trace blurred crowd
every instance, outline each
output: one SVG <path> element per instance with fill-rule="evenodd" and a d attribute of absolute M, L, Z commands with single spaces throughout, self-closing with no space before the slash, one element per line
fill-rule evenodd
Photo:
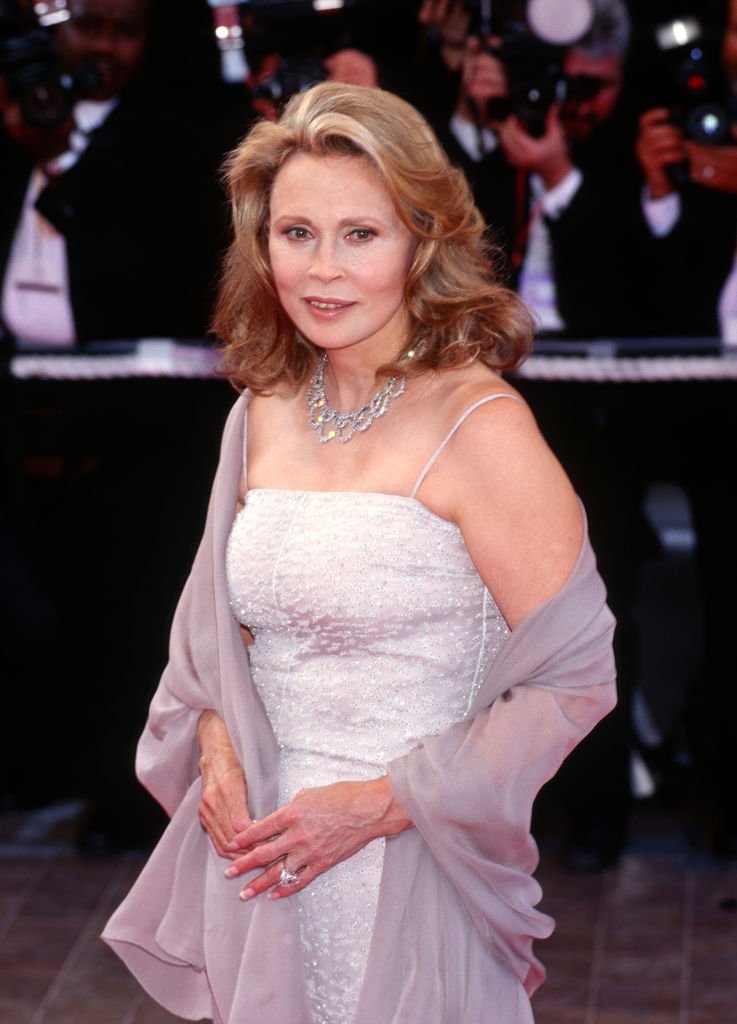
<path fill-rule="evenodd" d="M 209 0 L 4 1 L 0 5 L 0 176 L 4 198 L 0 228 L 2 326 L 6 345 L 57 345 L 146 336 L 205 337 L 212 288 L 226 222 L 216 173 L 222 159 L 255 117 L 274 118 L 289 95 L 325 78 L 387 88 L 414 102 L 431 121 L 450 154 L 471 179 L 506 276 L 537 313 L 541 330 L 578 338 L 727 335 L 737 312 L 737 288 L 732 277 L 737 219 L 737 148 L 734 144 L 737 35 L 729 0 L 695 3 L 661 0 L 645 5 L 618 0 L 383 0 L 314 4 L 306 0 L 256 0 L 235 5 Z"/>
<path fill-rule="evenodd" d="M 290 95 L 326 78 L 396 91 L 426 114 L 450 156 L 468 175 L 497 253 L 499 272 L 534 309 L 541 337 L 720 340 L 737 340 L 737 0 L 371 0 L 347 0 L 342 4 L 265 0 L 230 5 L 213 0 L 0 0 L 0 353 L 78 350 L 150 337 L 208 340 L 213 290 L 228 232 L 228 213 L 218 175 L 224 157 L 257 117 L 275 118 Z M 160 823 L 132 787 L 132 748 L 165 654 L 167 621 L 202 520 L 191 476 L 210 473 L 229 394 L 225 387 L 186 392 L 183 384 L 137 391 L 111 385 L 76 391 L 18 389 L 6 376 L 0 381 L 3 419 L 0 606 L 9 629 L 0 646 L 0 667 L 7 678 L 12 739 L 5 746 L 1 788 L 8 808 L 82 793 L 92 809 L 79 845 L 91 851 L 146 843 Z M 527 393 L 546 435 L 575 482 L 589 513 L 592 535 L 618 621 L 619 709 L 570 760 L 555 796 L 567 822 L 566 855 L 572 870 L 597 869 L 615 861 L 626 840 L 631 804 L 631 701 L 641 645 L 634 613 L 641 567 L 655 544 L 643 516 L 643 493 L 652 479 L 675 479 L 689 497 L 697 535 L 705 636 L 703 665 L 688 700 L 689 740 L 701 785 L 713 804 L 715 851 L 737 856 L 737 804 L 727 781 L 736 720 L 725 593 L 737 570 L 733 473 L 714 437 L 734 437 L 732 400 L 677 389 L 640 409 L 596 390 L 547 388 Z"/>

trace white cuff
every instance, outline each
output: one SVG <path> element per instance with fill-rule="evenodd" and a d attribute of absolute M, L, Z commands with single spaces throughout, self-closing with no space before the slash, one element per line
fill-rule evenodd
<path fill-rule="evenodd" d="M 679 219 L 681 214 L 680 194 L 674 191 L 663 197 L 655 199 L 649 197 L 647 187 L 642 190 L 642 210 L 651 232 L 655 237 L 660 238 L 670 233 Z"/>
<path fill-rule="evenodd" d="M 544 193 L 541 197 L 542 208 L 545 214 L 556 220 L 560 215 L 571 203 L 583 180 L 582 172 L 574 166 L 560 183 Z"/>
<path fill-rule="evenodd" d="M 479 129 L 476 125 L 462 117 L 455 112 L 451 117 L 449 125 L 451 133 L 468 156 L 475 162 L 480 162 L 486 154 L 493 152 L 498 146 L 498 139 L 493 131 L 485 127 Z"/>

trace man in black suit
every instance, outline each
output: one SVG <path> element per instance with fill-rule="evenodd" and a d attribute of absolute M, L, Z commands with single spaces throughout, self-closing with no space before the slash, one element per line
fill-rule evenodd
<path fill-rule="evenodd" d="M 716 336 L 720 334 L 719 303 L 733 264 L 737 237 L 737 153 L 732 139 L 720 147 L 689 136 L 675 119 L 676 84 L 650 54 L 652 70 L 664 92 L 664 104 L 641 115 L 638 126 L 622 99 L 625 51 L 614 32 L 617 2 L 596 0 L 597 18 L 590 33 L 569 51 L 564 62 L 570 92 L 559 110 L 552 108 L 541 137 L 533 137 L 512 117 L 494 127 L 507 162 L 528 174 L 542 209 L 542 243 L 533 217 L 522 260 L 519 287 L 546 326 L 575 338 Z M 570 473 L 588 509 L 592 535 L 618 622 L 617 644 L 620 702 L 618 710 L 576 751 L 555 785 L 566 789 L 566 805 L 573 823 L 566 854 L 572 867 L 599 866 L 612 860 L 621 846 L 628 815 L 627 749 L 630 744 L 629 701 L 638 666 L 638 637 L 633 608 L 637 594 L 640 559 L 648 552 L 647 526 L 642 515 L 643 492 L 649 480 L 673 479 L 688 495 L 696 531 L 704 639 L 701 678 L 692 690 L 686 712 L 697 768 L 695 775 L 715 813 L 714 849 L 734 856 L 737 849 L 737 806 L 730 783 L 735 714 L 728 607 L 723 597 L 737 571 L 734 488 L 729 457 L 725 460 L 715 439 L 734 437 L 735 415 L 717 391 L 691 386 L 650 395 L 648 408 L 618 400 L 614 387 L 604 404 L 575 387 L 536 394 L 533 404 L 544 431 Z M 725 34 L 724 63 L 729 72 L 729 31 Z"/>
<path fill-rule="evenodd" d="M 692 92 L 669 97 L 667 91 L 640 117 L 637 147 L 647 199 L 658 211 L 658 257 L 652 283 L 652 303 L 665 327 L 675 333 L 721 336 L 733 345 L 737 320 L 737 134 L 735 102 L 737 83 L 737 1 L 729 0 L 711 23 L 675 18 L 661 22 L 657 36 L 663 45 L 671 44 L 671 67 L 691 67 L 694 50 L 703 55 L 699 66 L 692 68 Z M 737 802 L 733 782 L 735 745 L 737 741 L 737 688 L 734 684 L 732 631 L 733 609 L 729 596 L 737 570 L 737 487 L 733 454 L 737 423 L 733 394 L 727 386 L 705 389 L 691 384 L 661 418 L 661 426 L 649 436 L 648 454 L 652 475 L 677 481 L 688 497 L 695 529 L 702 626 L 702 651 L 698 673 L 688 689 L 683 714 L 683 730 L 691 745 L 698 813 L 709 812 L 711 847 L 716 854 L 737 858 Z M 671 15 L 703 14 L 692 5 L 675 3 Z M 652 58 L 656 74 L 663 64 Z"/>
<path fill-rule="evenodd" d="M 537 316 L 542 331 L 586 338 L 650 332 L 643 280 L 650 234 L 639 200 L 639 177 L 623 93 L 631 23 L 622 0 L 595 0 L 593 23 L 585 36 L 566 51 L 561 62 L 568 98 L 540 112 L 522 110 L 508 101 L 512 69 L 503 65 L 497 39 L 468 41 L 460 95 L 450 127 L 449 153 L 466 170 L 494 237 L 506 253 L 510 278 Z M 565 820 L 564 858 L 573 870 L 595 870 L 615 861 L 624 845 L 631 803 L 629 772 L 632 741 L 629 699 L 637 669 L 637 633 L 632 613 L 637 590 L 637 566 L 647 535 L 641 504 L 641 481 L 621 454 L 618 416 L 601 408 L 591 392 L 557 386 L 538 389 L 521 379 L 519 386 L 529 399 L 545 435 L 567 469 L 587 509 L 591 534 L 618 624 L 616 636 L 620 705 L 573 754 L 568 765 L 537 803 L 540 828 L 550 807 L 553 820 Z"/>
<path fill-rule="evenodd" d="M 54 40 L 63 73 L 86 76 L 88 83 L 64 122 L 52 131 L 26 123 L 13 97 L 5 90 L 0 148 L 0 186 L 5 197 L 0 215 L 0 274 L 4 281 L 1 313 L 6 332 L 26 343 L 70 345 L 113 338 L 166 337 L 202 338 L 207 327 L 212 288 L 223 231 L 222 197 L 215 178 L 215 163 L 202 126 L 151 86 L 146 60 L 149 37 L 149 0 L 70 0 L 70 19 L 55 28 Z M 35 268 L 26 250 L 40 244 L 60 266 Z M 47 302 L 52 288 L 51 323 L 45 325 L 37 307 Z M 59 320 L 67 324 L 66 333 L 59 333 Z"/>
<path fill-rule="evenodd" d="M 12 805 L 82 795 L 92 812 L 79 843 L 91 851 L 148 844 L 155 836 L 161 818 L 133 777 L 133 749 L 166 654 L 167 633 L 174 602 L 195 547 L 204 511 L 199 495 L 214 468 L 221 425 L 232 396 L 224 381 L 98 381 L 16 385 L 18 448 L 7 461 L 21 468 L 13 486 L 12 549 L 23 558 L 3 557 L 6 580 L 14 565 L 24 567 L 30 627 L 46 634 L 8 654 L 14 677 L 7 685 L 9 720 L 17 724 L 5 747 L 2 792 Z M 69 20 L 55 27 L 52 39 L 63 70 L 85 84 L 60 125 L 39 127 L 27 120 L 11 87 L 0 94 L 0 184 L 4 198 L 0 215 L 1 314 L 7 343 L 16 348 L 84 349 L 89 343 L 147 338 L 205 339 L 221 250 L 225 242 L 226 205 L 216 177 L 223 153 L 249 125 L 232 118 L 232 138 L 220 133 L 220 110 L 209 119 L 178 104 L 155 75 L 154 7 L 148 0 L 69 0 Z M 32 609 L 49 606 L 44 622 Z M 33 771 L 25 770 L 32 746 Z"/>

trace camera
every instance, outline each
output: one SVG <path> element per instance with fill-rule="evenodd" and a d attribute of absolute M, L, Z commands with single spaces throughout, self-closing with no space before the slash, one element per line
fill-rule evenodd
<path fill-rule="evenodd" d="M 734 102 L 727 99 L 728 92 L 720 70 L 718 48 L 705 32 L 696 17 L 684 17 L 661 24 L 656 30 L 654 38 L 666 71 L 665 79 L 668 84 L 668 94 L 662 97 L 662 104 L 671 110 L 671 122 L 681 129 L 685 138 L 706 145 L 723 145 L 732 143 L 731 126 L 735 121 Z"/>
<path fill-rule="evenodd" d="M 358 5 L 358 0 L 343 0 L 336 2 L 329 0 L 250 0 L 249 7 L 253 15 L 254 28 L 279 55 L 278 64 L 273 72 L 252 87 L 253 99 L 267 99 L 280 109 L 295 95 L 326 79 L 327 71 L 323 61 L 324 54 L 345 44 L 349 36 L 349 19 Z"/>
<path fill-rule="evenodd" d="M 22 14 L 13 4 L 0 0 L 0 70 L 8 95 L 18 104 L 25 122 L 35 128 L 52 131 L 61 126 L 70 117 L 75 101 L 95 85 L 96 74 L 91 66 L 75 76 L 64 74 L 61 70 L 51 35 L 34 20 Z"/>
<path fill-rule="evenodd" d="M 540 137 L 544 134 L 547 114 L 554 102 L 562 102 L 566 94 L 566 81 L 563 74 L 563 60 L 567 48 L 580 40 L 591 27 L 594 15 L 592 0 L 527 0 L 526 4 L 513 0 L 505 0 L 492 6 L 490 0 L 480 0 L 470 6 L 475 30 L 485 49 L 503 64 L 507 76 L 508 96 L 491 101 L 487 110 L 490 118 L 502 120 L 513 114 L 523 125 L 531 136 Z M 489 46 L 489 36 L 496 41 Z"/>
<path fill-rule="evenodd" d="M 269 75 L 252 88 L 253 99 L 268 99 L 281 108 L 291 97 L 309 88 L 313 85 L 325 80 L 327 73 L 324 63 L 320 59 L 311 57 L 287 56 L 280 59 L 274 72 Z"/>
<path fill-rule="evenodd" d="M 488 114 L 492 119 L 501 120 L 513 115 L 523 124 L 528 133 L 534 137 L 541 137 L 544 133 L 547 113 L 554 102 L 563 100 L 564 88 L 560 52 L 557 48 L 527 34 L 522 30 L 507 30 L 500 35 L 500 44 L 496 47 L 487 49 L 504 65 L 507 76 L 508 88 L 507 96 L 492 100 L 488 106 Z"/>

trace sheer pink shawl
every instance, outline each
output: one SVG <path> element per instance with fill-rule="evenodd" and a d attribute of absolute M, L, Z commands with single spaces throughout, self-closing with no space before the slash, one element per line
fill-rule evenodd
<path fill-rule="evenodd" d="M 542 892 L 532 875 L 539 857 L 529 828 L 534 797 L 572 748 L 614 705 L 613 621 L 587 538 L 565 587 L 518 625 L 491 666 L 467 719 L 388 765 L 392 785 L 417 827 L 387 841 L 379 905 L 356 1024 L 529 1024 L 532 1020 L 529 996 L 544 979 L 544 970 L 532 951 L 533 941 L 550 935 L 554 921 L 536 909 Z M 105 927 L 103 937 L 153 997 L 172 1012 L 188 1020 L 211 1019 L 220 1024 L 308 1024 L 296 906 L 291 899 L 239 901 L 243 880 L 229 881 L 198 820 L 197 721 L 202 708 L 212 708 L 222 715 L 248 775 L 251 812 L 261 818 L 277 806 L 277 744 L 250 678 L 247 655 L 228 603 L 224 555 L 240 480 L 248 394 L 237 400 L 227 422 L 203 538 L 173 621 L 169 662 L 154 697 L 137 756 L 137 775 L 172 819 L 131 891 Z"/>

